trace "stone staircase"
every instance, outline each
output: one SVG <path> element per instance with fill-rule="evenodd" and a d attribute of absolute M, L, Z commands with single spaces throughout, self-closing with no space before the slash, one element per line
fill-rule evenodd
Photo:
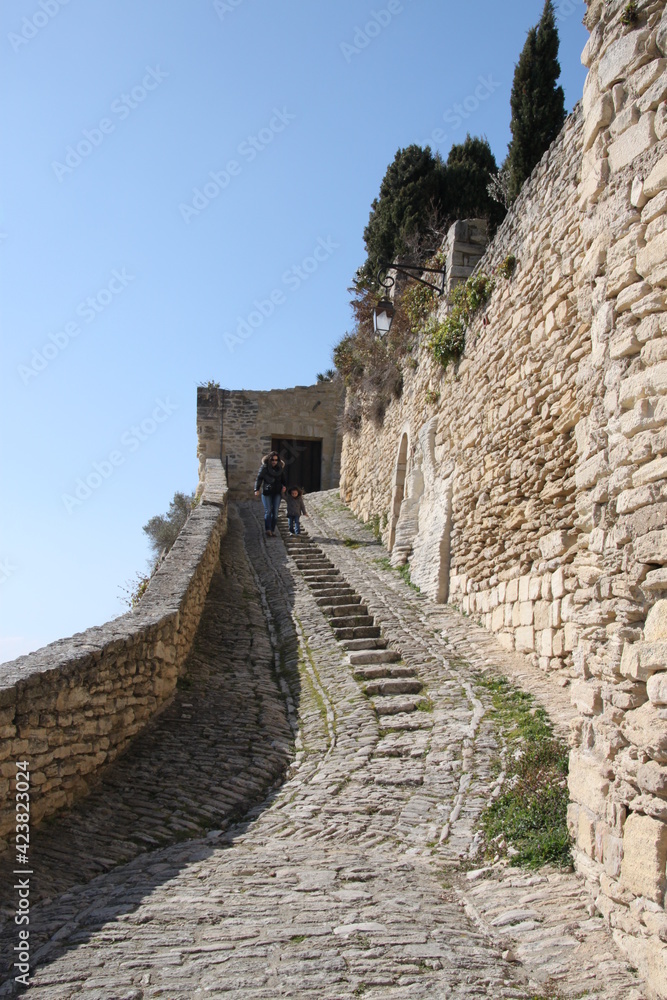
<path fill-rule="evenodd" d="M 399 652 L 388 648 L 388 643 L 367 607 L 335 566 L 304 531 L 299 535 L 289 535 L 286 517 L 279 516 L 278 527 L 287 549 L 321 609 L 327 617 L 336 637 L 347 652 L 348 662 L 356 679 L 371 702 L 384 729 L 415 728 L 414 720 L 407 721 L 406 717 L 420 710 L 429 709 L 430 703 L 423 693 L 423 685 L 414 668 L 403 663 Z"/>

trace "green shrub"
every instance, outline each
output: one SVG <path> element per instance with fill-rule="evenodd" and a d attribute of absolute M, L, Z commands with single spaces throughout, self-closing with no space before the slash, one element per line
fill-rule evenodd
<path fill-rule="evenodd" d="M 624 9 L 621 19 L 621 23 L 626 26 L 632 26 L 637 23 L 639 15 L 637 0 L 629 0 Z"/>
<path fill-rule="evenodd" d="M 464 351 L 466 329 L 475 314 L 489 299 L 495 286 L 495 279 L 481 271 L 470 276 L 465 283 L 459 284 L 454 290 L 450 298 L 450 312 L 442 322 L 433 324 L 429 331 L 429 347 L 435 359 L 446 369 L 449 363 L 458 359 Z"/>
<path fill-rule="evenodd" d="M 505 791 L 483 812 L 481 825 L 485 836 L 487 855 L 510 854 L 513 864 L 533 868 L 549 863 L 562 867 L 571 866 L 570 841 L 566 821 L 568 799 L 567 780 L 569 750 L 565 743 L 554 735 L 545 709 L 536 706 L 532 697 L 509 684 L 505 679 L 481 682 L 492 694 L 495 724 L 507 747 L 505 766 Z M 499 840 L 505 847 L 498 847 Z"/>
<path fill-rule="evenodd" d="M 496 268 L 496 273 L 507 280 L 511 279 L 516 269 L 517 263 L 517 258 L 513 253 L 509 253 L 504 259 L 500 265 Z"/>

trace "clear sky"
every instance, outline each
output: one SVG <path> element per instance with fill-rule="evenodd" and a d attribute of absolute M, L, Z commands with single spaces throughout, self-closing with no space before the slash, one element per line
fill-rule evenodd
<path fill-rule="evenodd" d="M 0 660 L 10 659 L 124 612 L 121 588 L 147 565 L 150 550 L 141 526 L 154 514 L 165 513 L 175 490 L 192 491 L 196 485 L 196 385 L 211 379 L 228 388 L 270 389 L 310 383 L 331 364 L 331 348 L 352 325 L 347 288 L 364 257 L 363 230 L 386 168 L 400 146 L 429 144 L 446 158 L 451 144 L 470 134 L 486 136 L 499 163 L 507 151 L 513 71 L 528 29 L 539 20 L 543 0 L 368 0 L 4 0 L 0 14 L 3 158 L 0 209 L 0 260 L 2 319 L 2 540 L 0 544 Z M 557 0 L 562 78 L 568 112 L 581 97 L 585 73 L 579 58 L 586 40 L 584 0 Z M 246 339 L 237 334 L 258 302 L 266 315 Z M 307 274 L 300 265 L 320 246 L 318 267 Z M 93 475 L 96 488 L 76 497 L 77 482 Z"/>

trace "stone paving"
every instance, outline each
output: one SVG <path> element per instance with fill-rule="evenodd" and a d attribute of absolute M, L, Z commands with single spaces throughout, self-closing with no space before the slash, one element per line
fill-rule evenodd
<path fill-rule="evenodd" d="M 330 492 L 308 497 L 307 537 L 264 538 L 259 504 L 244 504 L 234 516 L 197 640 L 176 699 L 85 802 L 41 831 L 32 848 L 38 901 L 31 912 L 32 984 L 23 994 L 34 1000 L 147 1000 L 159 997 L 319 998 L 533 998 L 536 994 L 638 1000 L 645 996 L 637 979 L 615 950 L 576 875 L 554 872 L 527 873 L 497 865 L 481 869 L 475 863 L 477 818 L 498 785 L 493 764 L 499 752 L 484 693 L 475 684 L 482 671 L 503 671 L 549 705 L 562 732 L 571 714 L 567 693 L 498 648 L 493 638 L 450 608 L 432 604 L 382 563 L 383 550 Z M 11 951 L 13 925 L 6 926 L 3 953 Z M 0 989 L 1 998 L 15 995 L 11 978 Z"/>

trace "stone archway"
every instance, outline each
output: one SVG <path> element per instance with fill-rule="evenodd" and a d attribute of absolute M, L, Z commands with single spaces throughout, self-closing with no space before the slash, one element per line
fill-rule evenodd
<path fill-rule="evenodd" d="M 396 529 L 399 519 L 401 506 L 405 495 L 405 485 L 406 481 L 409 439 L 407 431 L 402 434 L 394 472 L 389 528 L 388 551 L 392 552 L 395 544 L 396 536 Z"/>

